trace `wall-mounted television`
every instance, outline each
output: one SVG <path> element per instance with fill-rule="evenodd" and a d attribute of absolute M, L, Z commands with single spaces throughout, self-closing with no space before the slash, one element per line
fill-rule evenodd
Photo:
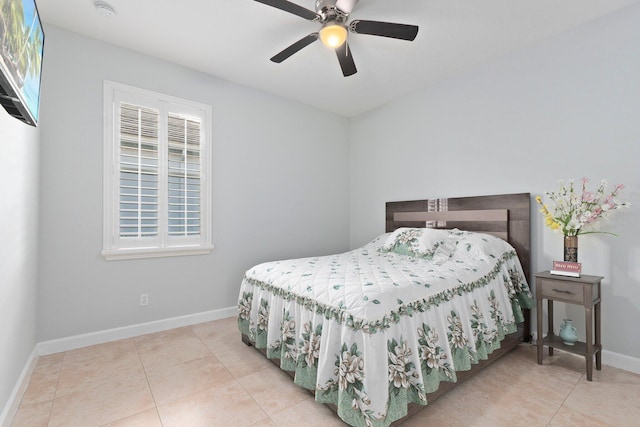
<path fill-rule="evenodd" d="M 44 35 L 35 0 L 0 0 L 0 102 L 10 115 L 17 118 L 30 125 L 36 126 L 38 122 L 40 95 L 41 72 L 44 42 Z"/>

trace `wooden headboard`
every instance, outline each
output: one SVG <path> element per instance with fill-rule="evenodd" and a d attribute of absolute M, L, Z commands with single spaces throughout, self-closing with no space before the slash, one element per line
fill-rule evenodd
<path fill-rule="evenodd" d="M 392 202 L 386 202 L 386 232 L 390 232 L 400 227 L 456 228 L 463 230 L 481 232 L 493 234 L 506 240 L 515 248 L 527 280 L 531 285 L 530 262 L 531 230 L 530 225 L 530 193 L 431 199 L 410 201 Z M 527 309 L 525 325 L 524 340 L 529 340 L 530 316 Z"/>

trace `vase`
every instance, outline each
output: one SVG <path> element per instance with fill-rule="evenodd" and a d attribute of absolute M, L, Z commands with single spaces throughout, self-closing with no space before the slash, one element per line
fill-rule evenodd
<path fill-rule="evenodd" d="M 578 236 L 568 236 L 564 235 L 564 261 L 571 262 L 578 262 Z"/>
<path fill-rule="evenodd" d="M 578 336 L 576 328 L 574 327 L 571 319 L 564 319 L 562 326 L 561 324 L 559 335 L 565 345 L 574 345 L 577 340 L 578 340 Z"/>

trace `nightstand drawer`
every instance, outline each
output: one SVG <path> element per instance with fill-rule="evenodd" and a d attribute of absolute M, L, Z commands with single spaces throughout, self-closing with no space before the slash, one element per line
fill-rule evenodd
<path fill-rule="evenodd" d="M 545 279 L 540 281 L 540 286 L 538 290 L 541 291 L 542 298 L 548 298 L 556 300 L 561 300 L 580 304 L 584 304 L 584 287 L 580 284 L 557 280 Z"/>

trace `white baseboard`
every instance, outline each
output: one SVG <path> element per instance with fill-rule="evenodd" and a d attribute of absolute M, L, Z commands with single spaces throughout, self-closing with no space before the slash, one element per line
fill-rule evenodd
<path fill-rule="evenodd" d="M 235 316 L 238 309 L 234 306 L 232 307 L 199 313 L 177 317 L 155 321 L 106 330 L 85 334 L 59 339 L 41 342 L 36 345 L 37 355 L 46 355 L 104 343 L 162 331 Z"/>
<path fill-rule="evenodd" d="M 12 392 L 3 410 L 0 414 L 0 426 L 9 426 L 17 412 L 32 373 L 36 365 L 38 357 L 35 346 L 24 367 Z"/>
<path fill-rule="evenodd" d="M 636 358 L 629 356 L 605 350 L 602 350 L 602 362 L 603 364 L 638 374 L 640 374 L 640 358 Z"/>

